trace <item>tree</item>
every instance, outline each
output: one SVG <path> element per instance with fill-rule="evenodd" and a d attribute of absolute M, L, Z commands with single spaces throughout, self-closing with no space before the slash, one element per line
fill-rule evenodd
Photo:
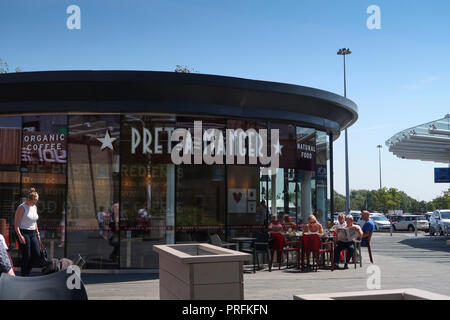
<path fill-rule="evenodd" d="M 9 67 L 8 63 L 0 58 L 0 74 L 9 73 Z M 15 72 L 21 72 L 23 71 L 19 68 L 21 67 L 16 67 L 15 70 Z"/>
<path fill-rule="evenodd" d="M 176 67 L 174 71 L 174 72 L 181 73 L 190 73 L 197 72 L 193 69 L 189 68 L 185 66 L 180 65 L 176 65 Z"/>
<path fill-rule="evenodd" d="M 345 211 L 345 197 L 342 195 L 341 195 L 335 191 L 334 192 L 334 208 L 335 212 L 341 212 Z"/>
<path fill-rule="evenodd" d="M 8 62 L 6 62 L 1 59 L 0 60 L 0 73 L 8 73 L 9 71 L 9 67 L 7 63 Z"/>
<path fill-rule="evenodd" d="M 450 187 L 447 191 L 443 191 L 443 195 L 434 199 L 433 199 L 432 203 L 433 207 L 433 210 L 438 209 L 445 209 L 450 208 Z"/>

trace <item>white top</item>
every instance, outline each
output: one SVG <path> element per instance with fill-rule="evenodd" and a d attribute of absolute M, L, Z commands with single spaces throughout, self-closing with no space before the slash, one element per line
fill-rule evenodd
<path fill-rule="evenodd" d="M 38 220 L 37 207 L 35 206 L 29 207 L 26 203 L 22 203 L 21 205 L 24 209 L 24 214 L 20 223 L 19 227 L 20 229 L 31 230 L 36 230 L 36 221 Z"/>
<path fill-rule="evenodd" d="M 4 246 L 5 249 L 8 250 L 8 247 L 4 238 L 2 234 L 0 234 L 0 245 Z"/>
<path fill-rule="evenodd" d="M 342 225 L 339 221 L 332 227 L 335 229 L 339 227 L 345 228 L 347 225 L 345 221 L 344 222 Z"/>
<path fill-rule="evenodd" d="M 99 223 L 104 223 L 105 218 L 108 218 L 109 217 L 108 213 L 106 213 L 102 211 L 100 211 L 99 213 L 98 211 L 97 218 Z"/>
<path fill-rule="evenodd" d="M 143 208 L 141 209 L 139 209 L 138 212 L 139 217 L 144 218 L 148 216 L 148 212 Z"/>

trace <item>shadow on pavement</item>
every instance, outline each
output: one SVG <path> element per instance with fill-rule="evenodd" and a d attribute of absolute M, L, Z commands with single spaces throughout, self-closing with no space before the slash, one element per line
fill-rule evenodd
<path fill-rule="evenodd" d="M 423 236 L 418 238 L 412 238 L 406 239 L 399 241 L 399 243 L 407 245 L 411 247 L 430 250 L 446 252 L 450 253 L 450 245 L 447 245 L 446 242 L 447 238 L 444 236 Z"/>

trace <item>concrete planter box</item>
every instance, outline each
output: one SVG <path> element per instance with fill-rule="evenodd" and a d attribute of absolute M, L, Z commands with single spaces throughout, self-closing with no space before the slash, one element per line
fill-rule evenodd
<path fill-rule="evenodd" d="M 154 245 L 153 250 L 159 253 L 160 298 L 163 300 L 244 300 L 243 282 L 243 262 L 251 259 L 251 255 L 244 253 L 208 244 L 200 243 L 196 244 Z"/>
<path fill-rule="evenodd" d="M 405 289 L 383 290 L 377 290 L 354 292 L 348 292 L 326 293 L 320 294 L 298 295 L 294 295 L 294 300 L 450 300 L 450 297 L 422 290 L 410 288 Z"/>

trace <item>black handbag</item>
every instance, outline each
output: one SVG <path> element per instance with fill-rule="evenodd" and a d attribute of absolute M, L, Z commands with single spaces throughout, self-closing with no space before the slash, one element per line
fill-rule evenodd
<path fill-rule="evenodd" d="M 48 265 L 52 262 L 51 261 L 48 257 L 48 254 L 46 249 L 44 247 L 40 252 L 40 256 L 39 263 L 40 267 L 43 267 Z"/>

